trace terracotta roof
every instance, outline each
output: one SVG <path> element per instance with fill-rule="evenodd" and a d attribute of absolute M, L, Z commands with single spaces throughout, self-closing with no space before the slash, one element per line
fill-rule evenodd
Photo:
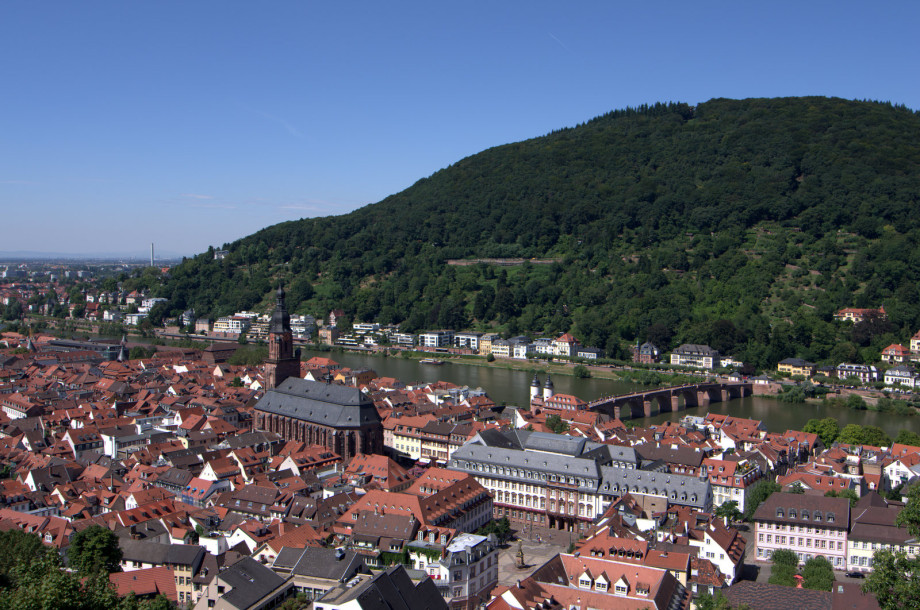
<path fill-rule="evenodd" d="M 126 572 L 118 572 L 110 574 L 109 578 L 118 591 L 118 596 L 125 596 L 132 592 L 139 597 L 154 596 L 162 594 L 172 601 L 177 603 L 178 599 L 173 572 L 169 567 L 154 567 Z"/>

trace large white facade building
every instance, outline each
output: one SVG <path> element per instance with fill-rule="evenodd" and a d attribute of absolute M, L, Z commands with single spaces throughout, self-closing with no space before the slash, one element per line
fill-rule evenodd
<path fill-rule="evenodd" d="M 447 468 L 472 474 L 494 497 L 494 518 L 506 517 L 513 522 L 578 531 L 585 529 L 616 499 L 629 492 L 649 512 L 663 511 L 673 504 L 692 506 L 701 510 L 711 510 L 713 497 L 710 483 L 697 477 L 670 474 L 666 472 L 641 470 L 639 459 L 632 448 L 595 443 L 583 438 L 521 430 L 484 430 L 453 452 Z"/>

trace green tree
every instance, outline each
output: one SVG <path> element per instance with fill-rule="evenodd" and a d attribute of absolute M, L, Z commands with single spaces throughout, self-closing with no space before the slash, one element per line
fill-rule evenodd
<path fill-rule="evenodd" d="M 831 447 L 833 443 L 837 438 L 840 432 L 840 428 L 836 419 L 829 417 L 821 419 L 810 419 L 803 429 L 804 432 L 817 434 L 821 440 L 825 447 Z"/>
<path fill-rule="evenodd" d="M 798 556 L 794 551 L 787 549 L 778 549 L 773 552 L 773 554 L 771 558 L 773 566 L 782 565 L 789 566 L 795 568 L 798 566 L 799 560 Z"/>
<path fill-rule="evenodd" d="M 546 418 L 546 426 L 555 433 L 560 434 L 568 430 L 570 425 L 566 421 L 562 420 L 560 416 L 553 413 Z"/>
<path fill-rule="evenodd" d="M 774 564 L 771 570 L 771 574 L 768 580 L 770 584 L 792 587 L 797 586 L 797 580 L 795 579 L 796 571 L 795 567 L 782 564 Z"/>
<path fill-rule="evenodd" d="M 849 408 L 855 410 L 866 410 L 867 406 L 865 400 L 860 396 L 856 394 L 850 394 L 847 399 L 846 403 Z"/>
<path fill-rule="evenodd" d="M 914 432 L 902 428 L 894 440 L 895 443 L 920 447 L 920 435 Z"/>
<path fill-rule="evenodd" d="M 720 590 L 716 590 L 714 595 L 711 595 L 707 592 L 703 591 L 695 601 L 695 603 L 697 610 L 731 610 L 732 608 L 730 603 Z"/>
<path fill-rule="evenodd" d="M 897 610 L 916 607 L 917 600 L 920 600 L 920 558 L 909 558 L 904 552 L 893 553 L 887 550 L 880 550 L 875 552 L 873 559 L 873 570 L 867 577 L 863 589 L 874 594 L 882 610 Z"/>
<path fill-rule="evenodd" d="M 805 492 L 804 488 L 800 482 L 796 481 L 789 487 L 788 493 L 797 494 L 804 494 Z"/>
<path fill-rule="evenodd" d="M 574 367 L 573 371 L 575 378 L 591 378 L 591 372 L 586 366 L 579 364 Z"/>
<path fill-rule="evenodd" d="M 920 484 L 916 484 L 907 489 L 907 501 L 904 507 L 897 516 L 895 522 L 898 527 L 906 527 L 911 536 L 916 537 L 920 536 Z"/>
<path fill-rule="evenodd" d="M 738 508 L 738 502 L 734 500 L 730 500 L 722 503 L 715 511 L 715 515 L 720 518 L 728 518 L 729 522 L 733 522 L 742 521 L 743 515 Z"/>
<path fill-rule="evenodd" d="M 90 575 L 102 572 L 106 574 L 113 572 L 120 571 L 119 565 L 122 557 L 122 552 L 118 544 L 118 538 L 112 531 L 97 525 L 93 525 L 76 533 L 73 537 L 67 551 L 69 565 L 83 575 Z"/>
<path fill-rule="evenodd" d="M 118 595 L 108 578 L 108 574 L 100 571 L 83 578 L 77 574 L 62 570 L 60 558 L 56 550 L 46 546 L 28 561 L 19 561 L 11 572 L 13 582 L 13 586 L 0 592 L 0 609 L 17 609 L 22 608 L 48 610 L 119 610 L 120 606 Z"/>
<path fill-rule="evenodd" d="M 479 529 L 477 533 L 480 535 L 487 536 L 490 534 L 494 534 L 501 544 L 510 536 L 511 530 L 510 523 L 506 516 L 501 518 L 501 519 L 489 521 L 488 523 Z"/>
<path fill-rule="evenodd" d="M 830 591 L 835 579 L 833 567 L 827 559 L 821 556 L 811 558 L 807 561 L 802 569 L 803 583 L 804 588 L 827 591 Z"/>
<path fill-rule="evenodd" d="M 825 497 L 836 497 L 847 498 L 850 502 L 850 506 L 853 507 L 857 503 L 859 498 L 854 490 L 850 489 L 846 489 L 839 492 L 834 490 L 830 490 L 825 493 Z"/>
<path fill-rule="evenodd" d="M 838 443 L 858 445 L 867 445 L 879 447 L 886 446 L 890 446 L 891 440 L 885 432 L 876 426 L 862 426 L 855 424 L 849 424 L 842 429 L 838 439 Z"/>
<path fill-rule="evenodd" d="M 44 547 L 39 535 L 26 533 L 18 529 L 14 529 L 0 533 L 0 587 L 9 587 L 12 568 L 22 561 L 29 561 L 34 557 L 40 555 Z"/>
<path fill-rule="evenodd" d="M 772 584 L 791 587 L 797 584 L 795 577 L 796 571 L 798 564 L 798 556 L 793 551 L 786 549 L 778 549 L 773 552 L 772 559 L 771 575 L 768 582 Z"/>
<path fill-rule="evenodd" d="M 763 479 L 756 483 L 751 487 L 750 494 L 748 498 L 748 506 L 744 515 L 746 520 L 750 520 L 757 509 L 767 498 L 775 492 L 781 491 L 781 486 L 773 480 Z"/>

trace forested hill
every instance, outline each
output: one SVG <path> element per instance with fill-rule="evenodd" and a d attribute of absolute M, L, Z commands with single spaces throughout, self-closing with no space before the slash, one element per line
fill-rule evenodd
<path fill-rule="evenodd" d="M 353 319 L 400 323 L 408 330 L 440 327 L 548 334 L 570 330 L 584 342 L 620 355 L 635 340 L 651 338 L 666 349 L 682 342 L 707 343 L 764 367 L 790 355 L 825 361 L 872 359 L 889 341 L 905 342 L 920 326 L 920 228 L 917 199 L 920 188 L 920 114 L 889 104 L 813 97 L 739 100 L 716 99 L 697 106 L 666 104 L 611 112 L 581 125 L 519 143 L 498 146 L 462 160 L 389 198 L 342 216 L 300 220 L 272 226 L 229 245 L 230 256 L 217 262 L 210 251 L 184 262 L 158 290 L 176 314 L 188 307 L 213 317 L 241 309 L 269 308 L 271 287 L 284 280 L 292 310 L 322 316 L 335 306 Z M 885 305 L 891 323 L 857 333 L 832 323 L 831 313 L 841 307 Z M 507 267 L 446 265 L 447 259 L 485 257 L 559 258 L 559 264 Z"/>

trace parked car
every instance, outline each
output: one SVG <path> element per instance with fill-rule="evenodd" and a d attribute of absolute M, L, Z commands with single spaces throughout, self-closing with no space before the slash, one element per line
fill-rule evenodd
<path fill-rule="evenodd" d="M 852 571 L 845 574 L 847 577 L 860 579 L 865 578 L 865 574 L 863 572 L 857 571 Z"/>

